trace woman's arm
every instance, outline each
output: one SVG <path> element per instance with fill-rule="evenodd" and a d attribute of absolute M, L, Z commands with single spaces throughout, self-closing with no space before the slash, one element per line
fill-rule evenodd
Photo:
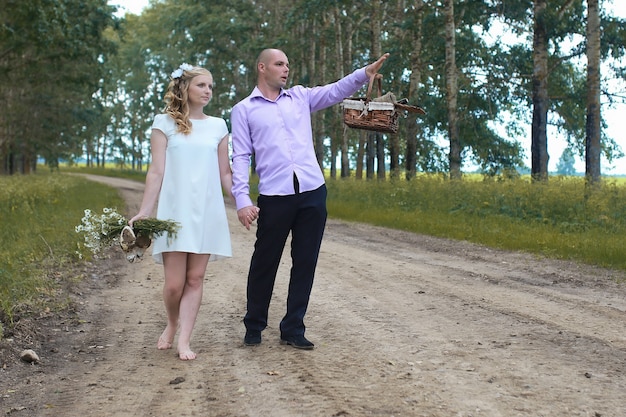
<path fill-rule="evenodd" d="M 218 161 L 219 167 L 220 177 L 222 188 L 227 194 L 234 203 L 234 198 L 232 192 L 232 172 L 228 152 L 228 135 L 225 135 L 221 140 L 218 146 Z"/>
<path fill-rule="evenodd" d="M 146 218 L 151 216 L 158 199 L 163 180 L 165 165 L 166 155 L 167 139 L 165 135 L 161 130 L 153 129 L 151 135 L 151 149 L 152 161 L 146 176 L 146 180 L 143 199 L 138 213 L 128 221 L 131 228 L 134 221 L 142 218 Z"/>

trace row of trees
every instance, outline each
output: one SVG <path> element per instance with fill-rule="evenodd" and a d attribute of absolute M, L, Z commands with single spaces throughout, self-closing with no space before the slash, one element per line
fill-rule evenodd
<path fill-rule="evenodd" d="M 114 9 L 108 6 L 106 0 L 73 1 L 69 0 L 2 0 L 0 11 L 0 147 L 0 173 L 28 172 L 34 169 L 38 157 L 42 157 L 52 163 L 62 158 L 68 158 L 81 153 L 81 141 L 86 137 L 99 135 L 105 122 L 101 118 L 100 104 L 93 96 L 100 89 L 105 73 L 102 63 L 114 55 L 117 45 L 103 35 L 106 30 L 115 30 L 118 23 L 113 17 Z"/>
<path fill-rule="evenodd" d="M 38 155 L 53 165 L 61 159 L 74 160 L 86 155 L 88 164 L 100 164 L 113 157 L 135 169 L 148 162 L 148 133 L 154 114 L 160 110 L 169 73 L 184 61 L 211 69 L 216 85 L 210 112 L 228 119 L 231 106 L 250 92 L 255 84 L 254 60 L 264 47 L 281 47 L 290 58 L 292 83 L 315 85 L 331 82 L 387 52 L 392 54 L 383 69 L 383 88 L 428 110 L 425 116 L 410 115 L 401 121 L 399 134 L 387 135 L 345 129 L 339 105 L 314 115 L 313 126 L 319 160 L 335 176 L 386 177 L 388 168 L 391 176 L 412 179 L 417 172 L 447 172 L 453 178 L 460 177 L 463 165 L 471 161 L 489 175 L 515 171 L 523 165 L 523 148 L 515 139 L 523 127 L 532 124 L 531 171 L 535 179 L 548 178 L 547 127 L 551 123 L 567 138 L 569 149 L 586 159 L 588 177 L 595 182 L 600 176 L 600 155 L 610 160 L 623 154 L 614 140 L 602 134 L 601 100 L 607 105 L 621 98 L 608 88 L 610 78 L 622 78 L 624 69 L 614 64 L 610 73 L 600 74 L 600 64 L 623 57 L 626 39 L 623 21 L 605 14 L 598 0 L 525 0 L 514 2 L 491 0 L 392 0 L 388 1 L 274 0 L 154 1 L 140 16 L 130 15 L 117 19 L 105 0 L 9 0 L 0 15 L 8 24 L 0 28 L 0 97 L 4 104 L 0 119 L 0 152 L 4 174 L 31 170 Z M 509 42 L 493 34 L 495 29 L 516 35 L 519 41 Z"/>

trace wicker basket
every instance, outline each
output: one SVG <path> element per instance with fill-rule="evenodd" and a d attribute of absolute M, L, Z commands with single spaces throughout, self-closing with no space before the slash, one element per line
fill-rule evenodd
<path fill-rule="evenodd" d="M 364 98 L 349 98 L 344 100 L 342 104 L 343 110 L 344 123 L 349 127 L 374 131 L 385 133 L 396 133 L 398 129 L 398 112 L 396 112 L 394 104 L 390 102 L 377 102 L 371 101 L 371 96 L 374 79 L 376 78 L 378 86 L 378 97 L 382 95 L 381 79 L 373 76 L 370 79 L 367 91 L 367 96 Z"/>
<path fill-rule="evenodd" d="M 398 129 L 398 124 L 399 110 L 404 110 L 418 113 L 425 114 L 424 110 L 418 107 L 395 102 L 383 101 L 372 101 L 371 96 L 374 81 L 376 78 L 378 89 L 378 97 L 381 97 L 382 93 L 381 78 L 374 75 L 370 79 L 367 91 L 367 96 L 364 98 L 352 98 L 344 99 L 342 103 L 344 122 L 348 127 L 373 131 L 384 133 L 396 133 Z"/>

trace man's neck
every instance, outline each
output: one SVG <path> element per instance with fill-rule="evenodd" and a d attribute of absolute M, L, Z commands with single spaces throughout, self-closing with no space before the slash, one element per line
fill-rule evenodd
<path fill-rule="evenodd" d="M 274 101 L 275 101 L 280 94 L 281 90 L 282 89 L 278 89 L 272 88 L 267 85 L 262 84 L 258 84 L 257 87 L 264 97 L 269 100 Z"/>

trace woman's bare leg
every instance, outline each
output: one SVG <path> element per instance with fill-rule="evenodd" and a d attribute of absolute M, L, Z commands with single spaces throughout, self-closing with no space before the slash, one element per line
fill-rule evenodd
<path fill-rule="evenodd" d="M 167 316 L 167 323 L 166 327 L 159 338 L 157 344 L 157 349 L 171 349 L 178 326 L 179 319 L 180 305 L 186 281 L 187 257 L 187 253 L 177 252 L 165 252 L 163 255 L 164 275 L 163 298 Z"/>
<path fill-rule="evenodd" d="M 196 355 L 190 348 L 190 340 L 202 299 L 204 278 L 210 255 L 188 254 L 187 261 L 187 266 L 186 281 L 180 302 L 179 315 L 179 320 L 180 332 L 177 345 L 179 358 L 182 360 L 191 360 L 195 359 Z"/>

